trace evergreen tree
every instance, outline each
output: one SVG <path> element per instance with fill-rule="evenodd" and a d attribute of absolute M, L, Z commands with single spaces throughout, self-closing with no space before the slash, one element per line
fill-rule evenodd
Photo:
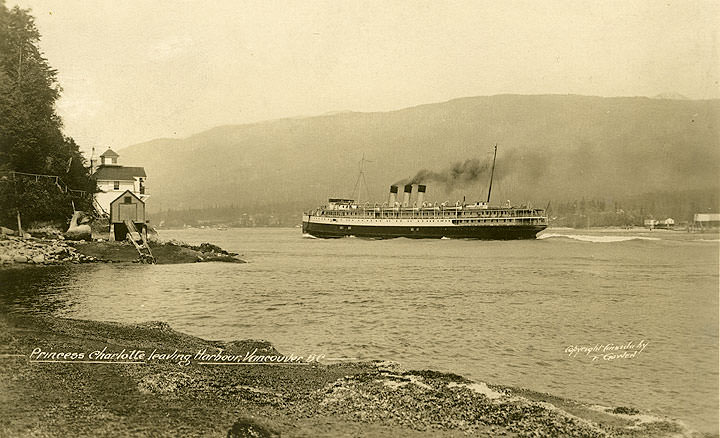
<path fill-rule="evenodd" d="M 61 93 L 61 88 L 57 81 L 57 73 L 48 63 L 39 48 L 40 35 L 29 11 L 16 7 L 8 10 L 4 0 L 0 0 L 0 171 L 5 175 L 0 182 L 0 222 L 11 225 L 18 209 L 26 220 L 64 220 L 72 210 L 70 200 L 74 202 L 77 208 L 88 209 L 90 205 L 90 197 L 73 197 L 71 193 L 62 193 L 53 180 L 26 181 L 22 178 L 13 180 L 7 177 L 7 172 L 11 171 L 58 176 L 69 188 L 89 192 L 95 191 L 95 187 L 78 146 L 73 139 L 64 135 L 62 131 L 62 122 L 55 110 L 55 104 Z"/>

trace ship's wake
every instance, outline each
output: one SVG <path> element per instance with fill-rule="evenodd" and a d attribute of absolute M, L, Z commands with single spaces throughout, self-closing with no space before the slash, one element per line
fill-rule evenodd
<path fill-rule="evenodd" d="M 547 233 L 537 236 L 537 239 L 542 240 L 554 238 L 570 239 L 587 242 L 600 243 L 609 243 L 629 241 L 635 240 L 656 241 L 661 240 L 660 238 L 631 235 L 626 236 L 608 235 L 582 235 L 568 234 Z"/>

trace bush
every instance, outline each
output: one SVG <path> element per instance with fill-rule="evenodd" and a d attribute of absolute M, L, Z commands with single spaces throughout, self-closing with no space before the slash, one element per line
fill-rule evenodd
<path fill-rule="evenodd" d="M 20 212 L 23 224 L 40 221 L 67 222 L 72 215 L 74 202 L 76 210 L 89 209 L 90 205 L 89 199 L 83 199 L 61 191 L 51 180 L 47 179 L 36 181 L 34 179 L 18 177 L 15 181 L 7 180 L 0 182 L 0 207 L 0 224 L 14 229 L 17 224 L 17 211 Z"/>

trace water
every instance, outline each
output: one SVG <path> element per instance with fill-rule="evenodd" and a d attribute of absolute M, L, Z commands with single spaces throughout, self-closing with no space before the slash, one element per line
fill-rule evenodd
<path fill-rule="evenodd" d="M 129 322 L 163 319 L 179 330 L 208 339 L 267 339 L 283 353 L 323 353 L 330 357 L 397 360 L 407 367 L 443 370 L 494 383 L 514 385 L 609 406 L 632 406 L 679 418 L 697 430 L 718 432 L 718 236 L 658 231 L 644 233 L 549 230 L 537 241 L 401 240 L 374 241 L 350 238 L 335 240 L 303 238 L 299 229 L 164 230 L 160 236 L 196 243 L 208 241 L 244 255 L 249 264 L 129 265 L 85 265 L 0 271 L 1 305 L 14 311 L 46 313 L 68 317 Z M 645 340 L 649 345 L 634 358 L 594 361 L 582 354 L 572 359 L 564 350 L 570 345 L 621 344 Z"/>

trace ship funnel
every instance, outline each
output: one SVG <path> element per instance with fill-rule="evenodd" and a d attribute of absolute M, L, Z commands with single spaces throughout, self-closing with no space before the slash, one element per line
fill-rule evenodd
<path fill-rule="evenodd" d="M 426 191 L 426 185 L 419 184 L 417 190 L 417 199 L 416 203 L 419 208 L 422 208 L 424 200 L 424 196 Z"/>
<path fill-rule="evenodd" d="M 404 187 L 403 207 L 405 207 L 409 206 L 410 198 L 412 190 L 412 184 L 406 184 Z"/>
<path fill-rule="evenodd" d="M 394 207 L 395 204 L 398 191 L 398 186 L 394 185 L 390 185 L 390 190 L 388 204 L 389 207 Z"/>

